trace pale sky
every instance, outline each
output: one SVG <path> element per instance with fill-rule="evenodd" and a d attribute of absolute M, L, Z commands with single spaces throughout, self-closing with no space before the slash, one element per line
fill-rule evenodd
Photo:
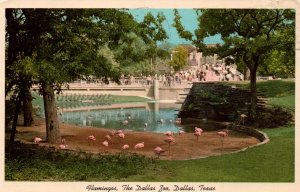
<path fill-rule="evenodd" d="M 162 12 L 165 16 L 167 20 L 163 23 L 166 31 L 169 37 L 169 41 L 168 39 L 167 41 L 173 44 L 177 44 L 190 43 L 184 39 L 181 39 L 178 35 L 176 29 L 172 26 L 174 18 L 173 9 L 144 9 L 141 8 L 137 9 L 131 9 L 129 10 L 132 15 L 138 20 L 136 21 L 142 21 L 144 16 L 145 15 L 150 11 L 155 16 L 156 16 L 158 12 Z M 179 12 L 181 16 L 181 21 L 184 26 L 186 30 L 188 30 L 194 34 L 194 30 L 196 29 L 198 24 L 197 17 L 195 10 L 191 9 L 178 9 Z M 220 36 L 217 36 L 215 37 L 211 37 L 206 39 L 205 42 L 206 44 L 221 43 Z"/>

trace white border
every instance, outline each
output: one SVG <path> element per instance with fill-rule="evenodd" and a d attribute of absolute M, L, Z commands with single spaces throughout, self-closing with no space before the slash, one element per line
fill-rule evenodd
<path fill-rule="evenodd" d="M 299 33 L 300 4 L 299 0 L 256 0 L 254 3 L 253 0 L 108 0 L 35 0 L 9 0 L 5 1 L 1 0 L 0 5 L 1 6 L 0 13 L 1 22 L 0 29 L 1 34 L 0 39 L 1 54 L 0 58 L 2 62 L 0 65 L 0 74 L 2 78 L 0 78 L 1 89 L 0 94 L 1 97 L 0 102 L 0 123 L 1 127 L 0 136 L 1 143 L 0 154 L 0 171 L 0 190 L 10 192 L 33 192 L 37 191 L 54 192 L 58 191 L 71 192 L 83 192 L 88 191 L 84 188 L 88 185 L 93 184 L 97 186 L 121 186 L 126 183 L 122 182 L 115 183 L 111 182 L 102 183 L 98 182 L 8 182 L 4 180 L 4 87 L 4 73 L 5 41 L 4 37 L 5 29 L 5 8 L 92 8 L 177 8 L 292 8 L 296 9 L 296 64 L 299 61 L 299 50 L 300 43 L 299 39 L 300 31 Z M 296 155 L 295 166 L 295 183 L 210 183 L 188 183 L 190 182 L 180 183 L 181 185 L 188 184 L 196 187 L 201 184 L 209 186 L 215 186 L 217 191 L 240 191 L 247 192 L 258 191 L 269 192 L 296 191 L 300 189 L 299 180 L 299 175 L 300 171 L 298 163 L 299 159 L 299 131 L 297 131 L 297 127 L 299 119 L 299 103 L 297 102 L 298 94 L 300 88 L 298 82 L 296 84 L 296 124 L 295 128 L 296 140 L 295 157 Z M 156 188 L 163 184 L 172 187 L 174 183 L 169 182 L 167 183 L 151 183 L 152 186 L 156 186 Z M 299 74 L 299 67 L 296 65 L 296 78 Z M 135 186 L 135 183 L 129 183 L 134 186 Z M 122 191 L 120 187 L 118 191 Z"/>

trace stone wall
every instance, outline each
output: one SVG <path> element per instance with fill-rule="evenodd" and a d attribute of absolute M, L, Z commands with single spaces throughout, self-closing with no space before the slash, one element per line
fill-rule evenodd
<path fill-rule="evenodd" d="M 238 132 L 241 132 L 254 137 L 258 139 L 259 140 L 261 141 L 259 142 L 268 142 L 269 140 L 268 136 L 265 133 L 258 130 L 250 127 L 243 126 L 237 125 L 239 126 L 234 126 L 230 127 L 230 129 Z"/>
<path fill-rule="evenodd" d="M 225 85 L 223 83 L 215 82 L 202 82 L 200 83 L 194 83 L 190 91 L 185 100 L 179 113 L 179 117 L 183 119 L 190 118 L 210 120 L 224 122 L 231 122 L 235 121 L 239 118 L 241 114 L 249 115 L 251 104 L 251 94 L 250 90 L 236 88 L 235 86 Z M 265 97 L 258 93 L 257 104 L 257 111 L 259 112 L 265 110 Z"/>
<path fill-rule="evenodd" d="M 247 125 L 251 125 L 256 127 L 269 128 L 273 128 L 281 126 L 293 121 L 293 112 L 282 108 L 270 106 L 266 104 L 267 98 L 257 91 L 257 109 L 256 107 L 257 119 L 255 122 L 246 118 L 241 122 L 240 114 L 244 114 L 249 117 L 251 102 L 251 94 L 250 90 L 240 88 L 219 82 L 202 82 L 200 83 L 194 83 L 190 91 L 182 105 L 181 109 L 178 115 L 182 120 L 183 124 L 187 124 L 191 123 L 190 121 L 199 123 L 204 125 L 203 128 L 207 124 L 206 121 L 225 122 L 235 122 Z"/>

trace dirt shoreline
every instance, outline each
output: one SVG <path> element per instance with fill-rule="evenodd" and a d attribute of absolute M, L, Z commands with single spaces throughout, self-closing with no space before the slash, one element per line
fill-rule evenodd
<path fill-rule="evenodd" d="M 223 143 L 223 149 L 222 144 L 220 137 L 215 133 L 218 131 L 209 131 L 205 132 L 200 136 L 198 142 L 193 133 L 186 133 L 181 135 L 177 134 L 174 135 L 176 142 L 170 145 L 170 156 L 168 150 L 168 144 L 163 140 L 166 136 L 162 133 L 125 131 L 125 139 L 120 139 L 114 136 L 107 147 L 103 146 L 102 143 L 105 139 L 105 136 L 111 132 L 112 129 L 86 127 L 82 127 L 75 125 L 60 123 L 61 137 L 66 139 L 68 149 L 73 150 L 84 151 L 94 153 L 118 153 L 122 151 L 122 145 L 127 144 L 130 146 L 129 151 L 150 157 L 155 157 L 153 149 L 158 146 L 167 151 L 161 155 L 159 159 L 166 160 L 182 160 L 200 158 L 211 156 L 219 155 L 236 151 L 258 144 L 260 141 L 256 138 L 236 132 L 230 131 L 228 137 L 224 138 Z M 16 139 L 26 142 L 33 142 L 33 138 L 36 137 L 46 138 L 45 127 L 45 123 L 43 119 L 37 119 L 35 125 L 31 127 L 18 126 L 17 129 Z M 135 144 L 144 142 L 145 147 L 141 149 L 134 149 Z M 96 141 L 89 143 L 87 139 L 88 135 L 93 135 L 96 137 Z M 38 145 L 45 146 L 52 146 L 47 143 L 43 142 Z M 54 146 L 58 148 L 58 144 Z"/>

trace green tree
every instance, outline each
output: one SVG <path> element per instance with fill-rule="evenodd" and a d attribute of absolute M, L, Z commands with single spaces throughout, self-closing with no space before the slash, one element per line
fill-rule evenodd
<path fill-rule="evenodd" d="M 255 119 L 256 117 L 256 105 L 257 101 L 256 84 L 256 74 L 258 66 L 262 65 L 265 60 L 267 54 L 271 52 L 278 44 L 281 41 L 276 37 L 279 31 L 287 27 L 294 28 L 295 20 L 295 14 L 294 10 L 284 9 L 254 9 L 219 9 L 217 10 L 211 9 L 196 10 L 198 14 L 199 28 L 195 30 L 195 34 L 192 40 L 195 45 L 206 55 L 217 53 L 222 58 L 229 56 L 233 56 L 236 58 L 241 58 L 243 62 L 250 70 L 251 104 L 250 118 Z M 222 39 L 223 43 L 213 48 L 205 46 L 204 42 L 205 38 L 215 35 L 220 35 Z M 183 33 L 182 30 L 178 30 L 180 36 Z M 177 18 L 176 22 L 180 22 Z"/>
<path fill-rule="evenodd" d="M 29 82 L 36 82 L 41 86 L 40 90 L 43 96 L 46 121 L 46 134 L 48 142 L 57 144 L 60 140 L 60 133 L 54 94 L 55 89 L 59 91 L 61 86 L 66 83 L 79 79 L 85 79 L 92 76 L 111 77 L 116 80 L 119 78 L 119 66 L 115 59 L 111 50 L 119 41 L 122 37 L 124 33 L 128 33 L 132 28 L 133 19 L 129 14 L 122 10 L 110 9 L 6 9 L 7 20 L 11 19 L 10 12 L 16 13 L 15 15 L 21 25 L 18 32 L 16 26 L 11 26 L 12 33 L 7 27 L 8 33 L 8 45 L 8 51 L 15 47 L 21 47 L 24 43 L 31 51 L 23 50 L 17 52 L 7 51 L 7 58 L 14 57 L 14 61 L 7 61 L 8 66 L 6 70 L 18 75 L 14 84 L 21 85 L 25 77 Z M 10 76 L 7 76 L 8 80 L 7 85 L 15 80 Z M 8 93 L 14 86 L 10 86 L 6 86 Z M 23 89 L 14 89 L 19 93 Z M 20 99 L 25 95 L 18 94 Z M 10 36 L 17 38 L 10 40 Z M 32 84 L 25 84 L 30 87 Z M 19 86 L 21 88 L 26 86 Z M 132 20 L 132 22 L 127 21 Z"/>
<path fill-rule="evenodd" d="M 285 78 L 294 78 L 295 76 L 295 62 L 291 63 L 292 58 L 288 56 L 289 52 L 276 50 L 273 50 L 272 52 L 266 55 L 266 57 L 265 61 L 258 69 L 258 73 L 263 76 L 270 76 L 275 75 L 276 77 Z"/>
<path fill-rule="evenodd" d="M 167 34 L 163 26 L 163 23 L 166 19 L 163 13 L 161 12 L 160 12 L 154 17 L 151 12 L 148 12 L 144 17 L 143 21 L 139 24 L 140 33 L 144 41 L 147 45 L 147 47 L 146 56 L 149 58 L 151 67 L 151 72 L 153 68 L 153 62 L 155 65 L 155 61 L 156 57 L 162 53 L 162 50 L 158 48 L 157 43 L 157 42 L 161 42 L 168 38 Z"/>
<path fill-rule="evenodd" d="M 177 46 L 172 52 L 172 58 L 170 62 L 169 63 L 173 68 L 176 71 L 178 71 L 184 67 L 187 66 L 188 53 L 187 49 L 183 46 Z"/>
<path fill-rule="evenodd" d="M 189 31 L 185 30 L 185 28 L 183 26 L 181 22 L 181 18 L 182 18 L 180 15 L 178 10 L 176 9 L 174 9 L 174 23 L 171 25 L 176 28 L 177 32 L 181 38 L 183 38 L 188 40 L 192 40 L 193 38 L 193 34 Z"/>
<path fill-rule="evenodd" d="M 266 54 L 264 62 L 260 65 L 258 69 L 258 73 L 261 75 L 265 75 L 267 76 L 274 75 L 278 77 L 285 78 L 290 77 L 294 78 L 295 76 L 295 28 L 291 26 L 287 26 L 276 34 L 276 38 L 278 39 L 278 42 L 276 46 L 272 51 Z"/>
<path fill-rule="evenodd" d="M 36 63 L 39 67 L 39 80 L 43 92 L 46 120 L 47 138 L 50 143 L 56 143 L 60 140 L 59 127 L 55 103 L 54 90 L 64 83 L 71 82 L 78 79 L 85 79 L 92 76 L 103 77 L 107 80 L 110 76 L 113 80 L 118 80 L 119 76 L 119 67 L 109 46 L 114 48 L 114 44 L 118 44 L 123 34 L 114 31 L 119 27 L 120 31 L 127 32 L 131 30 L 124 27 L 125 23 L 113 22 L 123 14 L 128 15 L 124 12 L 113 9 L 95 10 L 75 10 L 63 10 L 63 13 L 58 20 L 56 25 L 51 25 L 57 29 L 51 34 L 47 33 L 41 37 L 41 42 L 38 46 L 37 52 L 38 58 Z M 110 42 L 108 45 L 106 42 Z"/>
<path fill-rule="evenodd" d="M 122 68 L 127 67 L 131 65 L 135 65 L 135 64 L 145 60 L 146 58 L 147 46 L 143 39 L 133 32 L 131 32 L 126 34 L 125 33 L 124 38 L 123 38 L 119 41 L 119 45 L 114 51 L 116 57 Z"/>
<path fill-rule="evenodd" d="M 163 58 L 168 57 L 166 51 L 157 46 L 157 42 L 162 41 L 167 38 L 167 36 L 162 24 L 165 19 L 164 15 L 162 13 L 158 13 L 156 17 L 151 14 L 153 13 L 148 12 L 141 23 L 136 23 L 131 25 L 132 27 L 130 32 L 124 33 L 118 43 L 113 50 L 116 56 L 117 61 L 120 63 L 121 71 L 126 74 L 132 74 L 139 75 L 142 73 L 148 74 L 152 72 L 153 68 L 153 64 L 155 64 L 156 58 Z"/>
<path fill-rule="evenodd" d="M 34 121 L 32 109 L 32 97 L 30 92 L 30 88 L 32 84 L 31 77 L 26 74 L 22 74 L 19 70 L 17 74 L 15 70 L 14 71 L 14 66 L 18 60 L 23 58 L 32 54 L 33 49 L 32 45 L 36 40 L 30 36 L 27 36 L 24 32 L 29 26 L 25 19 L 25 13 L 18 9 L 6 9 L 5 14 L 7 20 L 6 31 L 6 60 L 5 71 L 6 69 L 5 78 L 5 97 L 9 94 L 18 95 L 18 93 L 11 91 L 14 86 L 15 88 L 13 89 L 23 92 L 22 97 L 13 97 L 13 98 L 22 100 L 20 106 L 23 104 L 24 126 L 31 126 Z M 38 33 L 41 31 L 39 30 L 33 32 Z M 16 100 L 15 103 L 19 103 Z"/>

